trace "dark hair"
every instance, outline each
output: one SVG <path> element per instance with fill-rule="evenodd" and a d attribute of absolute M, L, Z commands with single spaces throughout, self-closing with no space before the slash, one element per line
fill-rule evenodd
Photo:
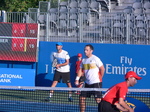
<path fill-rule="evenodd" d="M 88 44 L 84 47 L 88 47 L 86 46 L 90 47 L 91 50 L 94 50 L 94 47 L 90 44 Z"/>

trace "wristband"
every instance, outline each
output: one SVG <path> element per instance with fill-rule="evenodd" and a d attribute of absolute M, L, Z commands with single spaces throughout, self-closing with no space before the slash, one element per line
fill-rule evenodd
<path fill-rule="evenodd" d="M 76 79 L 77 80 L 79 80 L 81 78 L 77 76 Z"/>

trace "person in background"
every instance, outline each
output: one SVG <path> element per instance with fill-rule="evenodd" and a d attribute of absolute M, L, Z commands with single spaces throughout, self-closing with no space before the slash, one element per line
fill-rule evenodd
<path fill-rule="evenodd" d="M 55 59 L 57 63 L 55 66 L 56 69 L 55 70 L 53 81 L 51 87 L 56 87 L 57 83 L 60 82 L 61 79 L 63 83 L 67 83 L 65 84 L 70 88 L 72 88 L 70 80 L 70 70 L 69 61 L 70 57 L 67 51 L 63 50 L 62 47 L 63 49 L 63 44 L 61 42 L 57 42 L 59 43 L 56 43 L 56 48 L 57 52 L 54 52 L 53 57 L 54 61 Z M 73 101 L 72 96 L 72 92 L 70 91 L 69 90 L 68 101 L 72 102 Z M 44 100 L 48 101 L 51 101 L 51 99 L 53 95 L 53 91 L 50 91 L 49 97 L 46 99 Z"/>
<path fill-rule="evenodd" d="M 76 73 L 77 75 L 80 68 L 80 65 L 82 61 L 82 54 L 80 53 L 78 53 L 77 56 L 78 59 L 77 59 L 75 67 L 76 69 Z M 78 88 L 82 88 L 84 86 L 84 82 L 85 78 L 83 73 L 79 80 L 79 85 L 77 85 Z M 80 91 L 76 91 L 76 94 L 80 94 Z"/>
<path fill-rule="evenodd" d="M 125 100 L 126 95 L 128 91 L 128 87 L 132 87 L 138 82 L 136 81 L 141 79 L 141 77 L 139 77 L 134 71 L 130 71 L 126 73 L 125 77 L 125 81 L 117 84 L 108 89 L 104 95 L 103 94 L 102 101 L 99 103 L 98 108 L 98 112 L 121 112 L 119 111 L 126 112 L 134 112 L 134 111 L 131 107 L 130 108 L 127 104 L 124 100 Z"/>
<path fill-rule="evenodd" d="M 103 79 L 105 69 L 103 64 L 101 60 L 96 56 L 92 54 L 94 49 L 94 48 L 91 44 L 87 44 L 84 49 L 84 52 L 86 56 L 86 58 L 83 58 L 81 63 L 80 68 L 78 72 L 78 74 L 75 80 L 75 84 L 78 85 L 79 85 L 79 80 L 83 73 L 84 70 L 85 80 L 85 87 L 83 88 L 101 88 L 102 86 L 102 77 Z M 101 92 L 99 91 L 81 91 L 80 97 L 79 100 L 80 112 L 85 112 L 86 106 L 86 101 L 85 103 L 86 97 L 91 97 L 89 96 L 94 95 L 95 99 L 97 103 L 100 103 L 101 99 Z"/>

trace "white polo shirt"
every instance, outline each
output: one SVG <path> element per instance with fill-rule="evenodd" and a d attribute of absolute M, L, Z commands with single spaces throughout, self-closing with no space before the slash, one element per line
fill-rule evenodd
<path fill-rule="evenodd" d="M 85 74 L 86 80 L 84 81 L 88 84 L 92 84 L 102 82 L 100 79 L 102 79 L 100 77 L 99 68 L 104 64 L 102 62 L 97 56 L 93 55 L 92 56 L 88 58 L 88 57 L 83 59 L 80 67 L 83 68 Z"/>
<path fill-rule="evenodd" d="M 61 64 L 65 63 L 67 59 L 70 59 L 70 57 L 67 51 L 63 50 L 59 53 L 58 52 L 54 52 L 53 56 L 55 60 L 56 59 L 57 59 L 57 63 L 60 64 Z M 56 70 L 60 72 L 70 72 L 70 68 L 69 63 L 68 65 L 62 66 L 57 69 Z"/>

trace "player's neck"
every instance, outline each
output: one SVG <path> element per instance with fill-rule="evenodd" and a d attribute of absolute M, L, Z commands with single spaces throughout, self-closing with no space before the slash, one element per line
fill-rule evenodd
<path fill-rule="evenodd" d="M 58 49 L 57 51 L 58 53 L 62 52 L 62 49 Z"/>
<path fill-rule="evenodd" d="M 127 81 L 127 87 L 131 87 L 130 83 L 127 79 L 126 83 Z"/>
<path fill-rule="evenodd" d="M 91 54 L 90 54 L 86 57 L 89 58 L 93 55 Z"/>

